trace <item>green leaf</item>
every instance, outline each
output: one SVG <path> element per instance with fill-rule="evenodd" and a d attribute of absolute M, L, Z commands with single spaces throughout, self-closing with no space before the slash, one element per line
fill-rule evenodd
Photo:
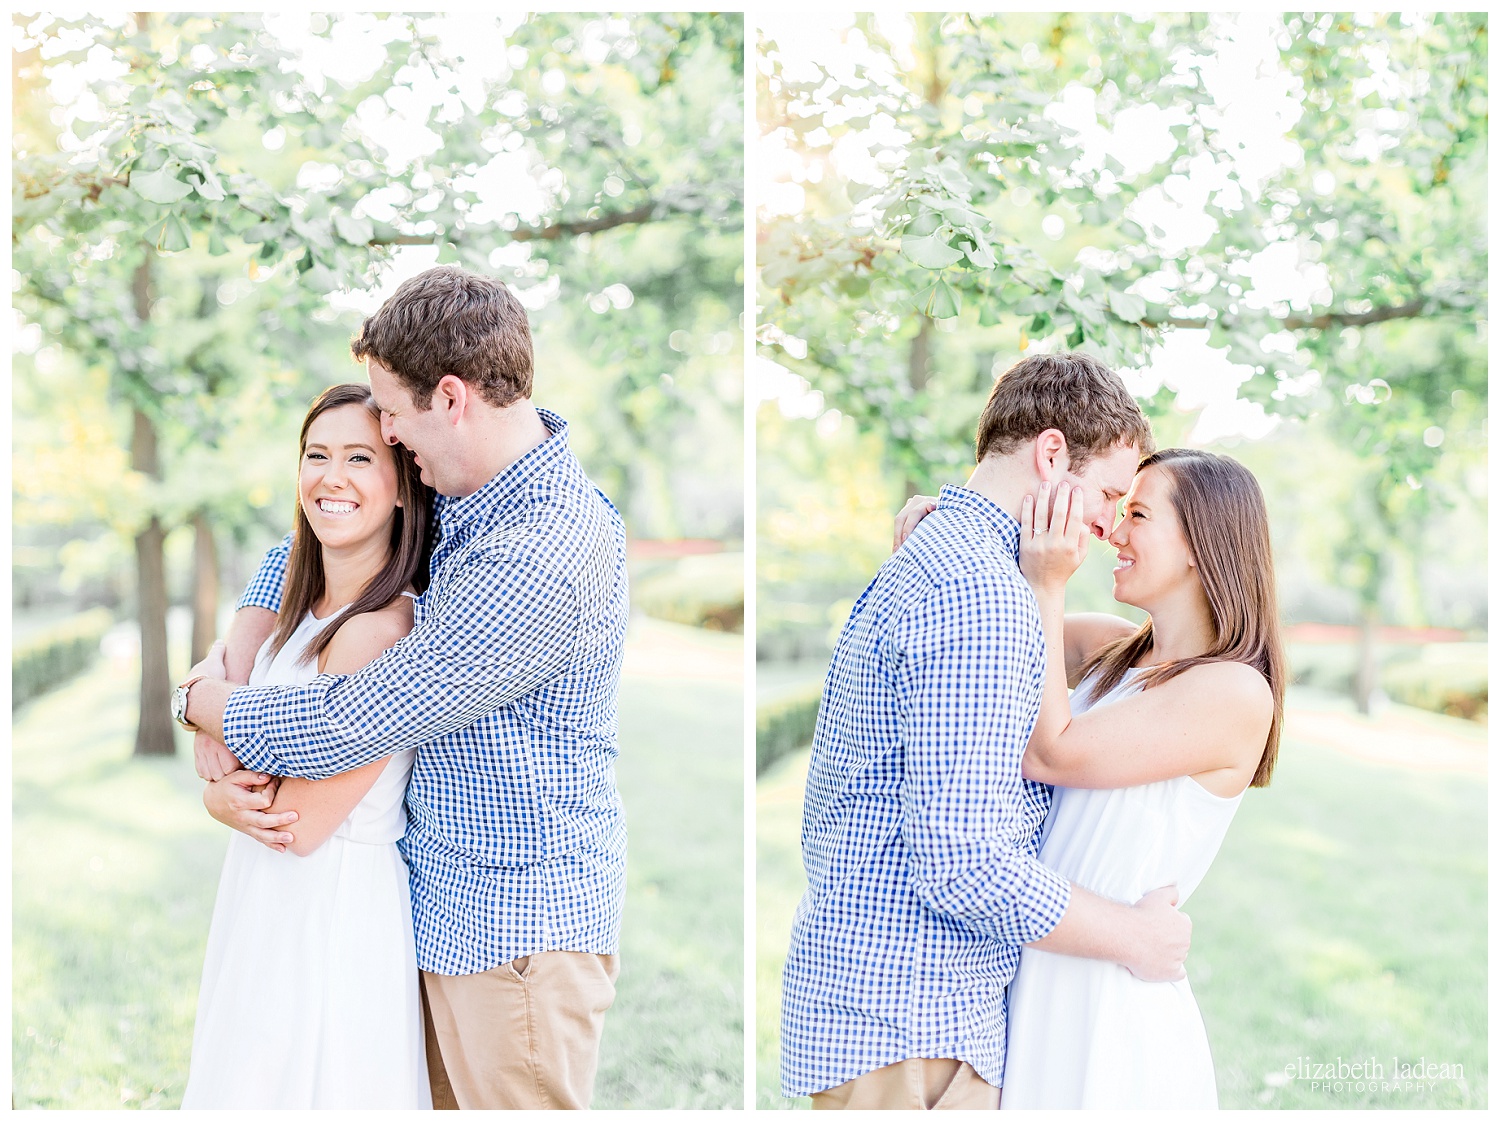
<path fill-rule="evenodd" d="M 374 223 L 368 218 L 360 218 L 336 213 L 333 219 L 335 231 L 342 240 L 353 245 L 368 245 L 374 235 Z"/>
<path fill-rule="evenodd" d="M 931 293 L 926 310 L 928 315 L 935 319 L 955 318 L 959 313 L 961 305 L 959 293 L 945 281 L 939 280 L 931 287 Z"/>
<path fill-rule="evenodd" d="M 923 210 L 917 214 L 906 227 L 904 232 L 907 237 L 924 237 L 935 233 L 942 225 L 942 218 L 937 212 L 930 210 Z"/>
<path fill-rule="evenodd" d="M 145 172 L 133 172 L 130 177 L 129 187 L 148 202 L 166 205 L 176 203 L 192 193 L 192 188 L 170 174 L 165 167 L 155 171 Z"/>
<path fill-rule="evenodd" d="M 177 252 L 188 249 L 191 244 L 191 230 L 176 214 L 167 217 L 162 224 L 156 244 L 158 250 L 164 252 Z"/>
<path fill-rule="evenodd" d="M 977 269 L 989 270 L 995 268 L 998 262 L 992 248 L 985 240 L 978 240 L 974 246 L 965 252 L 969 260 Z"/>
<path fill-rule="evenodd" d="M 302 274 L 301 283 L 312 291 L 322 294 L 329 293 L 338 287 L 338 282 L 331 270 L 320 264 L 316 264 Z"/>
<path fill-rule="evenodd" d="M 860 298 L 866 295 L 869 291 L 871 280 L 867 274 L 846 274 L 839 284 L 839 290 L 849 297 Z"/>
<path fill-rule="evenodd" d="M 1108 302 L 1110 309 L 1118 318 L 1136 324 L 1146 316 L 1147 304 L 1143 297 L 1130 293 L 1111 290 L 1108 295 Z"/>
<path fill-rule="evenodd" d="M 925 236 L 902 236 L 901 253 L 920 267 L 928 269 L 941 269 L 956 263 L 963 258 L 964 253 L 950 246 L 937 234 Z"/>
<path fill-rule="evenodd" d="M 216 175 L 210 174 L 196 184 L 195 189 L 200 196 L 211 201 L 221 201 L 226 198 L 226 194 Z"/>
<path fill-rule="evenodd" d="M 1001 312 L 999 301 L 991 297 L 982 300 L 979 305 L 979 324 L 986 327 L 994 326 L 1000 322 Z"/>
<path fill-rule="evenodd" d="M 226 255 L 229 251 L 220 231 L 220 227 L 216 223 L 209 228 L 208 251 L 211 256 L 219 256 Z"/>

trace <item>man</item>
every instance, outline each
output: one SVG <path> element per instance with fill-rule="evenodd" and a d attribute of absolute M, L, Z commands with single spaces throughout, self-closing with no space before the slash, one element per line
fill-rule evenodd
<path fill-rule="evenodd" d="M 269 774 L 323 778 L 409 747 L 419 747 L 407 797 L 409 828 L 401 847 L 410 867 L 434 1106 L 470 1108 L 587 1107 L 592 1093 L 604 1013 L 613 1001 L 624 885 L 625 825 L 612 767 L 617 745 L 617 695 L 628 606 L 622 522 L 568 449 L 565 421 L 531 404 L 532 348 L 525 311 L 503 284 L 456 268 L 439 266 L 405 282 L 363 326 L 351 349 L 366 365 L 385 440 L 402 444 L 439 495 L 439 533 L 412 632 L 381 658 L 350 677 L 322 676 L 305 688 L 239 688 L 196 671 L 186 682 L 185 723 L 202 730 L 196 744 L 200 774 L 213 780 L 242 767 Z M 285 548 L 270 553 L 237 612 L 226 665 L 234 678 L 272 626 L 285 564 Z M 235 825 L 270 845 L 285 843 L 288 816 L 265 814 L 266 798 L 246 790 Z"/>
<path fill-rule="evenodd" d="M 1145 979 L 1180 978 L 1191 927 L 1169 888 L 1152 893 L 1133 907 L 1101 899 L 1051 872 L 1035 860 L 1049 790 L 1021 778 L 1021 759 L 1039 709 L 1045 646 L 1035 600 L 1018 567 L 1021 501 L 1043 482 L 1081 490 L 1085 519 L 1099 538 L 1109 534 L 1115 505 L 1130 486 L 1139 457 L 1153 447 L 1149 426 L 1117 375 L 1086 354 L 1028 356 L 998 379 L 979 423 L 975 469 L 964 487 L 944 487 L 937 505 L 862 593 L 839 637 L 826 681 L 807 782 L 801 842 L 809 885 L 796 913 L 783 981 L 782 1081 L 787 1096 L 812 1095 L 814 1108 L 994 1108 L 1004 1075 L 1005 992 L 1023 945 L 1118 962 Z"/>

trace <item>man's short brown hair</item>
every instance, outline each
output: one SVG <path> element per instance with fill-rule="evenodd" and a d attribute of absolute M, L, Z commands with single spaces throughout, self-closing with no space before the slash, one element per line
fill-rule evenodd
<path fill-rule="evenodd" d="M 350 346 L 356 360 L 375 359 L 398 379 L 419 409 L 428 410 L 435 387 L 445 375 L 454 375 L 469 385 L 488 403 L 501 408 L 532 394 L 533 354 L 528 321 L 523 306 L 504 284 L 494 279 L 453 266 L 438 266 L 405 281 L 374 315 L 366 319 Z"/>
<path fill-rule="evenodd" d="M 976 462 L 991 454 L 1007 455 L 1048 429 L 1058 429 L 1066 439 L 1071 471 L 1077 472 L 1093 458 L 1119 445 L 1135 445 L 1144 457 L 1155 449 L 1148 421 L 1118 375 L 1093 356 L 1078 352 L 1031 355 L 1016 363 L 997 379 L 980 419 L 976 441 Z"/>

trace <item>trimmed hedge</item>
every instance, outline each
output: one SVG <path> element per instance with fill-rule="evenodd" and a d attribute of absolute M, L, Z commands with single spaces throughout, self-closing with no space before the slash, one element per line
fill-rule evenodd
<path fill-rule="evenodd" d="M 114 623 L 111 611 L 100 608 L 73 617 L 60 624 L 30 636 L 15 646 L 12 654 L 13 709 L 55 687 L 85 669 L 99 653 L 101 639 Z"/>
<path fill-rule="evenodd" d="M 742 552 L 686 556 L 670 566 L 656 570 L 632 580 L 631 600 L 634 607 L 655 618 L 717 631 L 742 633 L 744 628 L 745 598 Z"/>
<path fill-rule="evenodd" d="M 1487 721 L 1488 679 L 1487 642 L 1457 642 L 1404 646 L 1391 645 L 1380 648 L 1379 686 L 1391 700 L 1405 705 L 1481 722 Z M 1288 660 L 1293 682 L 1344 694 L 1352 692 L 1357 651 L 1351 644 L 1287 644 Z"/>
<path fill-rule="evenodd" d="M 783 697 L 757 705 L 756 751 L 757 774 L 761 774 L 781 757 L 811 743 L 822 695 L 822 682 L 815 682 Z"/>
<path fill-rule="evenodd" d="M 1428 647 L 1417 661 L 1395 664 L 1383 670 L 1381 684 L 1391 699 L 1402 704 L 1480 722 L 1487 721 L 1488 693 L 1488 665 L 1483 654 L 1463 658 L 1467 652 L 1453 652 L 1457 657 L 1442 658 L 1443 653 Z"/>

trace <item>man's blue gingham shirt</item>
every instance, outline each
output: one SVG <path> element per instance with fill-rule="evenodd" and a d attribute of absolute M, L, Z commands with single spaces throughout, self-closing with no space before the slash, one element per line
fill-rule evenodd
<path fill-rule="evenodd" d="M 449 975 L 471 974 L 545 949 L 616 954 L 624 894 L 626 830 L 614 774 L 617 740 L 617 698 L 628 606 L 623 523 L 612 504 L 592 486 L 566 442 L 566 423 L 553 413 L 537 410 L 553 435 L 470 496 L 439 501 L 440 536 L 431 560 L 431 585 L 416 603 L 415 628 L 389 651 L 352 676 L 322 675 L 304 687 L 250 687 L 233 692 L 224 717 L 225 742 L 249 769 L 321 779 L 407 748 L 418 748 L 407 797 L 408 830 L 401 849 L 410 867 L 418 961 L 422 970 Z M 239 604 L 278 609 L 286 554 L 279 548 L 269 555 Z"/>
<path fill-rule="evenodd" d="M 782 980 L 782 1091 L 791 1098 L 825 1090 L 882 1066 L 910 1058 L 955 1058 L 969 1063 L 991 1085 L 1003 1084 L 1006 988 L 1018 964 L 1020 945 L 1043 937 L 1059 922 L 1069 901 L 1069 883 L 1037 862 L 1039 831 L 1049 805 L 1048 788 L 1022 778 L 1021 759 L 1040 706 L 1046 652 L 1036 602 L 1018 567 L 1019 526 L 1011 516 L 975 491 L 945 486 L 938 504 L 860 596 L 837 642 L 820 707 L 806 789 L 801 845 L 809 884 L 796 912 Z"/>

